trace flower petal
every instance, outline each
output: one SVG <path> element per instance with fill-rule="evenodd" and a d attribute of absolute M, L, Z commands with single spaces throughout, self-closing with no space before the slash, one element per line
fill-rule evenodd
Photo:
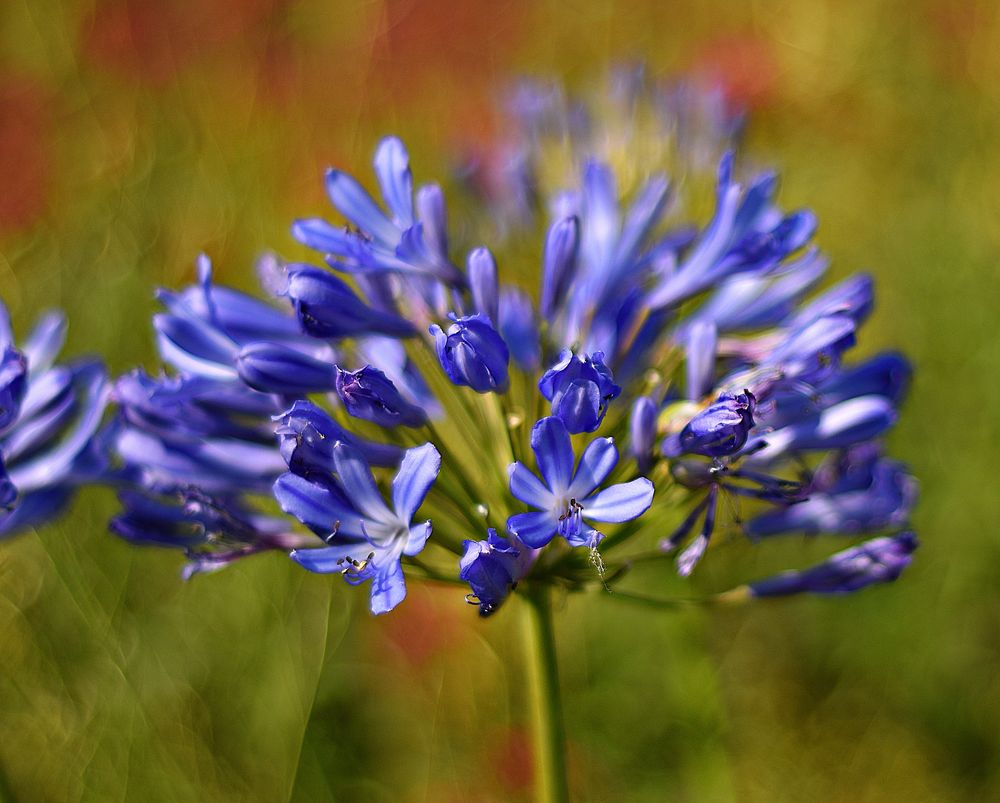
<path fill-rule="evenodd" d="M 612 438 L 599 438 L 594 440 L 588 445 L 580 459 L 573 481 L 568 492 L 571 497 L 581 499 L 587 496 L 601 484 L 618 462 L 619 455 Z"/>
<path fill-rule="evenodd" d="M 507 524 L 508 530 L 516 536 L 526 545 L 535 549 L 545 546 L 556 534 L 558 523 L 550 512 L 533 512 L 517 514 L 509 518 Z"/>
<path fill-rule="evenodd" d="M 338 170 L 329 169 L 326 176 L 327 191 L 333 205 L 352 223 L 360 229 L 378 240 L 395 245 L 399 238 L 399 231 L 388 219 L 364 188 L 352 177 Z"/>
<path fill-rule="evenodd" d="M 285 473 L 276 480 L 273 487 L 273 493 L 283 511 L 297 519 L 322 538 L 328 537 L 334 532 L 350 538 L 363 538 L 364 534 L 361 525 L 361 516 L 354 510 L 330 488 L 309 481 L 293 473 Z"/>
<path fill-rule="evenodd" d="M 550 508 L 554 496 L 529 469 L 519 462 L 514 462 L 508 468 L 510 483 L 510 491 L 514 497 L 528 505 L 544 510 Z"/>
<path fill-rule="evenodd" d="M 372 580 L 370 603 L 370 609 L 373 614 L 377 615 L 389 612 L 405 599 L 406 593 L 405 581 L 401 563 L 397 560 L 393 560 L 389 565 L 379 568 Z"/>
<path fill-rule="evenodd" d="M 409 523 L 440 472 L 441 456 L 433 444 L 427 443 L 421 446 L 407 450 L 396 475 L 392 482 L 392 495 L 395 514 L 404 522 Z"/>
<path fill-rule="evenodd" d="M 584 518 L 605 522 L 622 522 L 634 519 L 642 515 L 651 505 L 654 489 L 652 484 L 647 478 L 640 478 L 630 482 L 614 485 L 582 501 Z"/>
<path fill-rule="evenodd" d="M 349 557 L 357 559 L 356 554 L 363 552 L 366 544 L 350 543 L 323 548 L 294 550 L 289 554 L 293 560 L 308 570 L 317 573 L 330 573 L 342 571 L 344 567 L 343 560 Z"/>
<path fill-rule="evenodd" d="M 536 423 L 531 434 L 531 444 L 540 472 L 554 495 L 562 495 L 568 488 L 572 480 L 574 459 L 570 436 L 564 423 L 557 417 L 546 417 Z"/>
<path fill-rule="evenodd" d="M 341 441 L 333 446 L 333 459 L 343 491 L 354 507 L 368 518 L 377 522 L 387 522 L 392 516 L 381 496 L 369 467 L 360 452 Z"/>
<path fill-rule="evenodd" d="M 402 142 L 397 137 L 387 137 L 380 142 L 374 158 L 374 169 L 386 204 L 392 212 L 400 228 L 409 228 L 414 224 L 412 175 L 409 165 L 409 156 Z"/>

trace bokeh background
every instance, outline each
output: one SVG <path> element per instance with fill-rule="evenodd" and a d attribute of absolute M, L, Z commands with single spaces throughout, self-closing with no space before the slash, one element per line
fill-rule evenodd
<path fill-rule="evenodd" d="M 498 122 L 490 106 L 506 80 L 518 74 L 558 77 L 579 88 L 622 60 L 644 59 L 654 74 L 682 71 L 722 82 L 752 111 L 748 153 L 783 172 L 783 202 L 815 208 L 835 278 L 864 267 L 877 275 L 879 306 L 864 335 L 865 348 L 902 347 L 915 359 L 919 374 L 892 443 L 922 481 L 916 526 L 925 544 L 901 582 L 844 599 L 797 600 L 732 610 L 661 612 L 590 597 L 565 600 L 557 617 L 575 793 L 581 800 L 927 801 L 1000 799 L 1000 506 L 996 446 L 1000 441 L 1000 203 L 1000 16 L 994 2 L 790 0 L 783 2 L 536 2 L 251 0 L 46 2 L 8 0 L 0 5 L 0 291 L 22 332 L 41 307 L 62 306 L 71 318 L 70 352 L 102 352 L 115 372 L 154 361 L 149 321 L 154 286 L 187 283 L 200 250 L 213 256 L 220 280 L 251 289 L 253 258 L 267 247 L 304 257 L 287 232 L 292 218 L 326 212 L 320 172 L 331 163 L 365 174 L 377 137 L 395 131 L 409 143 L 419 177 L 446 175 L 456 152 L 481 144 Z M 0 798 L 19 800 L 456 801 L 526 799 L 531 775 L 516 610 L 482 623 L 454 589 L 417 585 L 398 613 L 375 621 L 364 611 L 364 595 L 267 555 L 184 585 L 177 554 L 132 548 L 105 533 L 111 494 L 93 489 L 58 524 L 0 545 Z M 803 565 L 834 550 L 834 541 L 792 541 L 753 549 L 735 542 L 709 560 L 693 582 L 707 589 L 781 565 Z M 664 580 L 664 593 L 685 593 L 677 580 Z"/>

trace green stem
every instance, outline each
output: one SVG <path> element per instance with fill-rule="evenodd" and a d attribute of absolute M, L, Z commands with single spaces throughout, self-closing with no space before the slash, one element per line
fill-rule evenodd
<path fill-rule="evenodd" d="M 531 706 L 534 742 L 536 798 L 540 803 L 565 803 L 569 797 L 565 750 L 565 732 L 559 684 L 549 588 L 544 585 L 534 585 L 523 594 L 525 617 L 525 639 L 529 679 L 531 690 Z"/>

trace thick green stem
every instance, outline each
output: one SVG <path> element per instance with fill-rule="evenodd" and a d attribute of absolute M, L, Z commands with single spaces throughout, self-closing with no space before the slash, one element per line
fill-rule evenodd
<path fill-rule="evenodd" d="M 559 684 L 549 588 L 543 585 L 534 585 L 524 594 L 525 636 L 527 667 L 531 692 L 531 707 L 534 743 L 536 797 L 539 803 L 566 803 L 569 799 L 565 749 L 565 732 Z"/>

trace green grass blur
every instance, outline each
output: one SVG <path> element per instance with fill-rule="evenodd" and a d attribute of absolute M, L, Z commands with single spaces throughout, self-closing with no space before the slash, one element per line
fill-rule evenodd
<path fill-rule="evenodd" d="M 305 257 L 287 233 L 292 218 L 325 212 L 320 171 L 331 162 L 363 172 L 379 135 L 395 131 L 410 143 L 419 179 L 444 174 L 456 147 L 474 145 L 491 128 L 487 108 L 502 79 L 522 72 L 562 77 L 578 87 L 621 59 L 643 58 L 654 71 L 720 71 L 753 109 L 748 155 L 782 171 L 784 204 L 814 208 L 835 278 L 864 267 L 878 277 L 878 308 L 863 336 L 863 348 L 903 347 L 918 365 L 916 384 L 891 442 L 922 482 L 916 526 L 924 545 L 901 582 L 844 599 L 798 600 L 731 610 L 664 613 L 600 598 L 566 599 L 557 617 L 575 793 L 580 800 L 787 801 L 975 801 L 1000 799 L 1000 500 L 993 446 L 1000 442 L 1000 203 L 1000 15 L 992 2 L 586 2 L 344 2 L 248 0 L 68 3 L 9 0 L 0 6 L 0 289 L 21 332 L 41 307 L 62 306 L 71 317 L 70 351 L 106 354 L 114 372 L 155 361 L 149 324 L 153 286 L 186 283 L 200 250 L 213 256 L 220 280 L 252 289 L 252 260 L 265 248 Z M 0 799 L 35 801 L 520 800 L 531 789 L 517 605 L 482 623 L 455 590 L 417 586 L 398 613 L 376 620 L 366 615 L 363 594 L 268 555 L 183 585 L 174 553 L 131 548 L 105 532 L 112 494 L 93 489 L 58 523 L 0 546 Z M 692 583 L 710 589 L 829 554 L 837 542 L 791 540 L 753 548 L 735 541 L 714 552 Z M 663 593 L 684 593 L 683 583 L 664 578 Z"/>

